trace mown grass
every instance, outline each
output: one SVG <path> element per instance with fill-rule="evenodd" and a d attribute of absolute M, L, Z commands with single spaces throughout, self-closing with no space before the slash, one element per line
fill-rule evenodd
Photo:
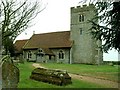
<path fill-rule="evenodd" d="M 118 72 L 119 74 L 118 66 L 114 66 L 104 65 L 98 65 L 100 66 L 96 65 L 92 65 L 78 64 L 63 64 L 51 63 L 47 64 L 49 63 L 41 63 L 40 65 L 44 67 L 50 68 L 53 69 L 57 69 L 66 70 L 70 73 L 78 74 L 81 75 L 85 75 L 98 78 L 106 79 L 118 82 L 119 81 L 118 78 Z"/>
<path fill-rule="evenodd" d="M 46 83 L 40 82 L 33 80 L 32 80 L 29 78 L 33 69 L 35 68 L 33 67 L 32 66 L 33 63 L 25 63 L 23 64 L 18 64 L 18 66 L 20 70 L 20 81 L 18 85 L 18 88 L 102 88 L 104 87 L 96 84 L 95 84 L 87 82 L 74 79 L 72 79 L 72 84 L 65 86 L 59 86 Z M 52 64 L 43 64 L 41 65 L 45 66 L 48 65 L 46 66 L 53 68 L 51 67 L 55 65 Z M 59 63 L 58 66 L 59 67 L 60 67 Z M 65 65 L 62 66 L 65 67 Z M 56 65 L 57 67 L 57 64 Z"/>

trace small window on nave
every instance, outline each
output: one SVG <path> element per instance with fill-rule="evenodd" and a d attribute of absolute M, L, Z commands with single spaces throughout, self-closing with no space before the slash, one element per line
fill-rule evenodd
<path fill-rule="evenodd" d="M 61 50 L 59 53 L 59 59 L 64 59 L 64 52 Z"/>
<path fill-rule="evenodd" d="M 28 53 L 28 58 L 32 58 L 32 52 L 30 50 Z"/>

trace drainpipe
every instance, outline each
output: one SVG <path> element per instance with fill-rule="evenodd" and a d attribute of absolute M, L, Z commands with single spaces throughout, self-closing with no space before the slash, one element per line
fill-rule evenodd
<path fill-rule="evenodd" d="M 69 55 L 69 63 L 72 64 L 72 48 L 70 48 Z"/>

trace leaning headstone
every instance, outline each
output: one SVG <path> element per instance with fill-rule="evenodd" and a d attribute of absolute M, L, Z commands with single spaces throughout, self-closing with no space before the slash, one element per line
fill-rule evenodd
<path fill-rule="evenodd" d="M 17 88 L 19 80 L 19 69 L 15 66 L 11 60 L 12 59 L 8 56 L 5 56 L 2 60 L 1 67 L 2 65 L 2 88 Z"/>

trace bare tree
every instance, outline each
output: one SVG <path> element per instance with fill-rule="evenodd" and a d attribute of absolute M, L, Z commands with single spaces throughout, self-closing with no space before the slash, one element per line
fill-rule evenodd
<path fill-rule="evenodd" d="M 45 7 L 41 9 L 41 3 L 36 1 L 37 2 L 31 2 L 27 0 L 22 1 L 24 2 L 17 0 L 1 0 L 1 4 L 0 17 L 0 26 L 1 24 L 0 32 L 2 32 L 2 42 L 4 47 L 7 41 L 8 42 L 9 39 L 14 41 L 16 37 L 20 34 L 26 29 L 29 27 L 31 22 L 38 14 L 39 13 L 43 10 L 45 9 Z"/>

